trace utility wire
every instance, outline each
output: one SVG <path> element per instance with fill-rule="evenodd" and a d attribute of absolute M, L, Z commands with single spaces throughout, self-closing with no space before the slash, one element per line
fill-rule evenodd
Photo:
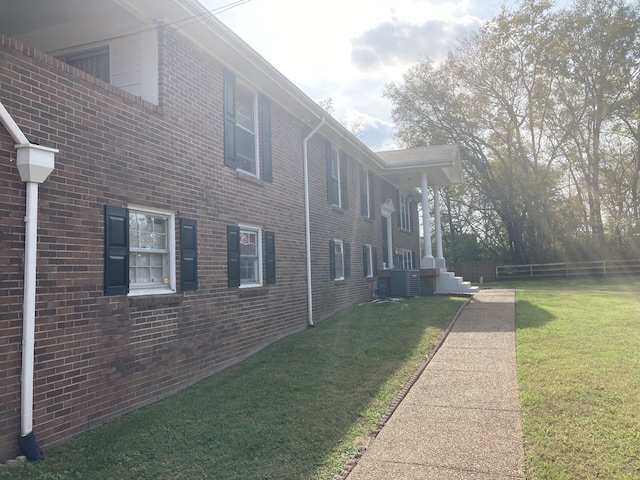
<path fill-rule="evenodd" d="M 237 1 L 224 5 L 215 9 L 210 10 L 170 23 L 164 24 L 164 26 L 178 26 L 174 28 L 176 31 L 184 27 L 197 22 L 203 19 L 215 16 L 218 14 L 234 8 L 250 1 L 251 0 L 237 0 Z M 101 40 L 102 42 L 106 40 L 113 40 L 121 38 L 124 38 L 150 31 L 157 30 L 158 25 L 154 25 L 154 26 L 139 30 L 133 33 L 120 35 Z M 94 45 L 100 42 L 88 42 L 80 45 L 75 45 L 74 48 Z"/>

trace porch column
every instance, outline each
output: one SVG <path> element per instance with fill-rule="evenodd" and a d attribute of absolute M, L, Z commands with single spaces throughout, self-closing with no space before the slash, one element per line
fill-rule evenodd
<path fill-rule="evenodd" d="M 428 196 L 428 184 L 427 173 L 423 171 L 421 181 L 422 211 L 424 246 L 425 244 L 424 254 L 421 260 L 421 268 L 430 269 L 435 268 L 435 260 L 432 253 L 431 238 L 431 229 Z"/>
<path fill-rule="evenodd" d="M 434 203 L 435 229 L 436 239 L 436 258 L 435 260 L 436 268 L 443 270 L 446 270 L 446 264 L 445 260 L 443 256 L 442 239 L 441 217 L 440 204 L 440 187 L 438 186 L 433 187 Z"/>

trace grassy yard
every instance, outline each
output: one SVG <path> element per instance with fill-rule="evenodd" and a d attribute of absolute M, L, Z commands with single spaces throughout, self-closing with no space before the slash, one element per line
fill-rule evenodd
<path fill-rule="evenodd" d="M 57 449 L 47 452 L 46 460 L 0 474 L 1 479 L 59 480 L 158 479 L 284 480 L 333 479 L 367 439 L 399 392 L 431 350 L 464 301 L 458 298 L 431 297 L 378 306 L 368 303 L 348 308 L 302 332 L 279 341 L 246 361 L 173 397 L 123 417 Z"/>
<path fill-rule="evenodd" d="M 594 479 L 639 479 L 640 473 L 640 279 L 619 280 L 527 282 L 504 285 L 520 287 L 517 294 L 516 325 L 517 357 L 525 442 L 527 478 L 531 480 Z"/>

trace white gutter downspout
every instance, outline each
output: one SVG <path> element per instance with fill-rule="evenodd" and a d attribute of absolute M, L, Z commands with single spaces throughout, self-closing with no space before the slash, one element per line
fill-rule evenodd
<path fill-rule="evenodd" d="M 24 268 L 23 332 L 22 348 L 21 407 L 21 436 L 19 442 L 22 453 L 30 460 L 39 460 L 43 455 L 36 442 L 33 430 L 33 383 L 34 361 L 36 276 L 37 242 L 38 184 L 45 181 L 54 168 L 54 155 L 59 150 L 31 144 L 0 101 L 0 119 L 16 143 L 17 155 L 17 165 L 22 181 L 26 183 L 25 247 Z"/>
<path fill-rule="evenodd" d="M 310 227 L 309 187 L 308 162 L 308 142 L 326 122 L 324 115 L 320 122 L 303 140 L 303 158 L 304 180 L 305 212 L 306 255 L 307 296 L 308 308 L 308 322 L 309 326 L 314 326 L 313 319 L 313 305 L 312 288 L 311 265 L 311 250 Z"/>

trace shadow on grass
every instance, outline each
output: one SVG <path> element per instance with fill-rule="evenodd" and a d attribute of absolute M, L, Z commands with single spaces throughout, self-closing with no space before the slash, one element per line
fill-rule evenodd
<path fill-rule="evenodd" d="M 319 323 L 316 327 L 283 339 L 234 367 L 172 397 L 128 415 L 51 452 L 45 462 L 30 465 L 11 479 L 179 479 L 332 479 L 357 451 L 356 439 L 370 433 L 402 387 L 435 344 L 462 304 L 462 299 L 430 297 L 384 306 L 368 304 L 352 306 Z"/>

